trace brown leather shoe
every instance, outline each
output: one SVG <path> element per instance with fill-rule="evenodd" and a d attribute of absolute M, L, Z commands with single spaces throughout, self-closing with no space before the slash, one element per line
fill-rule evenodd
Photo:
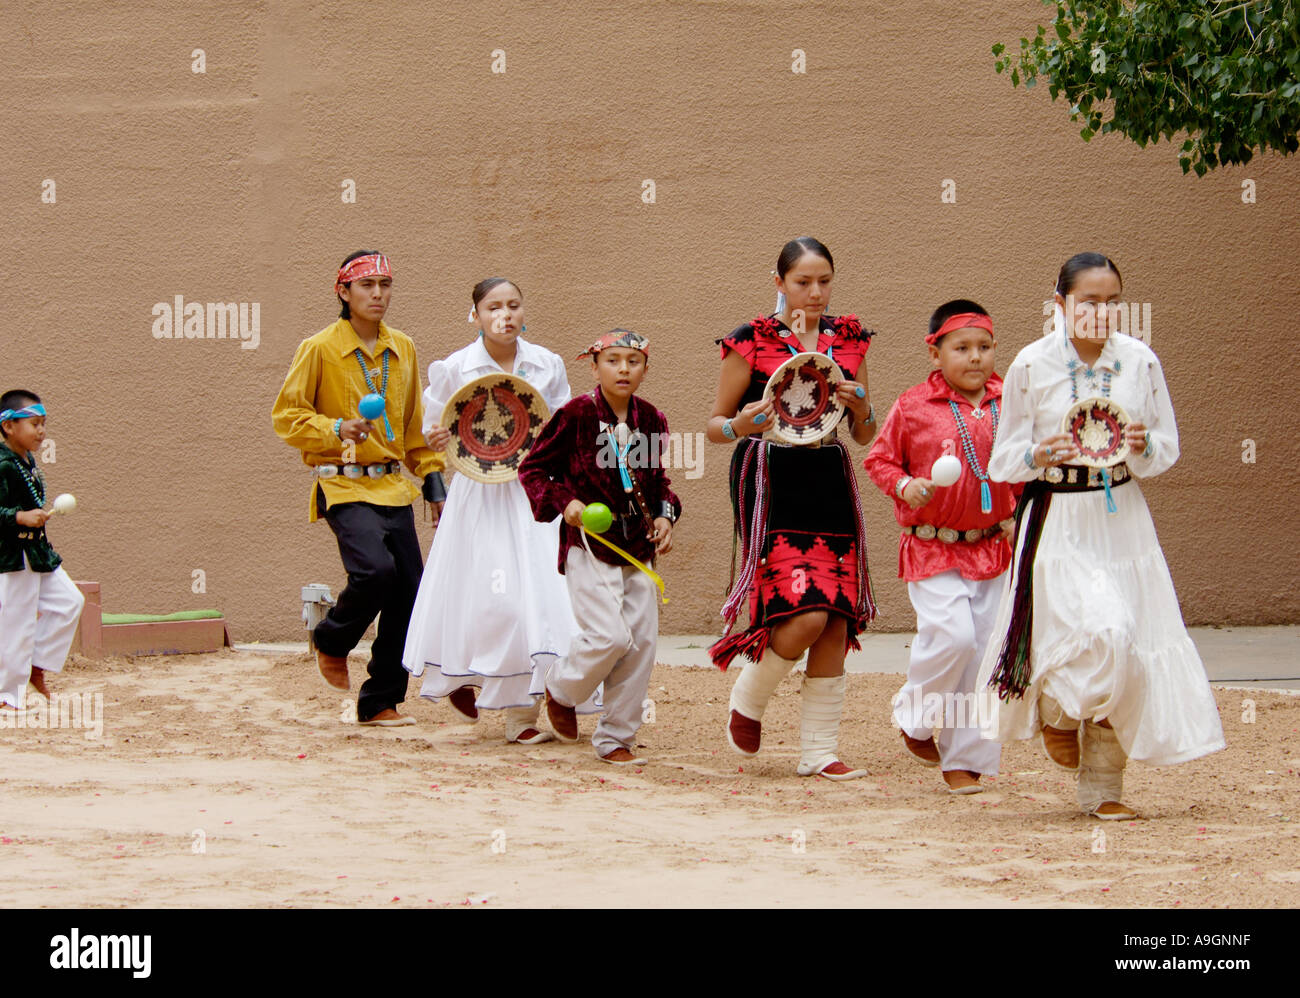
<path fill-rule="evenodd" d="M 447 698 L 454 709 L 465 718 L 471 721 L 477 721 L 479 714 L 476 706 L 477 690 L 474 686 L 463 686 L 449 693 Z"/>
<path fill-rule="evenodd" d="M 950 794 L 957 795 L 966 795 L 982 792 L 984 787 L 979 784 L 980 774 L 973 771 L 953 770 L 943 772 L 943 777 L 948 786 Z"/>
<path fill-rule="evenodd" d="M 50 694 L 45 679 L 45 672 L 42 668 L 33 666 L 30 673 L 29 681 L 32 687 L 42 696 L 49 700 Z"/>
<path fill-rule="evenodd" d="M 626 748 L 619 747 L 604 755 L 600 756 L 602 761 L 615 765 L 643 765 L 648 761 L 643 757 L 636 756 Z"/>
<path fill-rule="evenodd" d="M 317 654 L 318 668 L 324 681 L 330 688 L 340 691 L 346 691 L 350 689 L 347 658 L 329 655 L 317 648 Z"/>
<path fill-rule="evenodd" d="M 1138 817 L 1138 813 L 1119 802 L 1107 801 L 1101 804 L 1092 812 L 1093 816 L 1103 820 L 1132 820 Z"/>
<path fill-rule="evenodd" d="M 926 739 L 916 739 L 911 737 L 904 731 L 899 730 L 908 751 L 926 767 L 937 767 L 940 763 L 940 755 L 932 736 Z"/>
<path fill-rule="evenodd" d="M 359 725 L 370 726 L 393 727 L 414 725 L 416 723 L 413 717 L 399 714 L 394 708 L 387 708 L 368 719 L 359 721 Z"/>
<path fill-rule="evenodd" d="M 1078 771 L 1080 752 L 1077 730 L 1060 729 L 1044 724 L 1041 733 L 1045 752 L 1054 764 L 1067 771 Z"/>
<path fill-rule="evenodd" d="M 574 707 L 562 705 L 552 697 L 548 688 L 546 692 L 546 708 L 548 719 L 556 735 L 562 741 L 575 743 L 578 739 L 578 724 Z"/>
<path fill-rule="evenodd" d="M 749 718 L 732 709 L 730 713 L 729 722 L 727 728 L 727 740 L 732 749 L 743 756 L 752 757 L 758 753 L 761 743 L 761 722 Z"/>

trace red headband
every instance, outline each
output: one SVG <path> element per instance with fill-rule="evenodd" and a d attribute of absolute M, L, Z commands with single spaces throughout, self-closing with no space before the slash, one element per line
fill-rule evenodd
<path fill-rule="evenodd" d="M 974 327 L 984 329 L 993 335 L 993 327 L 991 318 L 987 315 L 976 313 L 963 313 L 950 316 L 935 332 L 925 336 L 925 342 L 929 345 L 935 345 L 939 339 L 948 333 L 958 329 Z"/>
<path fill-rule="evenodd" d="M 582 353 L 578 354 L 576 360 L 590 355 L 596 358 L 605 348 L 618 347 L 640 350 L 648 359 L 648 339 L 632 331 L 620 328 L 611 331 L 603 335 Z"/>
<path fill-rule="evenodd" d="M 387 258 L 384 254 L 378 253 L 355 258 L 347 262 L 338 272 L 335 287 L 336 294 L 340 291 L 343 285 L 362 278 L 374 276 L 392 277 L 391 267 Z"/>

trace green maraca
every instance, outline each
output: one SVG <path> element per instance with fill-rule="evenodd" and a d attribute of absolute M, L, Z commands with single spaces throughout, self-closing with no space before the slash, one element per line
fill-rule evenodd
<path fill-rule="evenodd" d="M 593 533 L 602 534 L 608 530 L 612 524 L 613 516 L 607 505 L 598 502 L 586 505 L 582 512 L 581 517 L 584 526 Z"/>

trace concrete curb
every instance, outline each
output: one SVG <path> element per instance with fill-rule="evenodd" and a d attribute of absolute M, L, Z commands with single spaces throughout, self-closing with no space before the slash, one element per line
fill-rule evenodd
<path fill-rule="evenodd" d="M 1212 682 L 1235 688 L 1268 692 L 1300 693 L 1300 626 L 1192 628 L 1190 634 L 1200 653 Z M 897 633 L 863 634 L 861 650 L 850 653 L 846 660 L 847 671 L 854 674 L 903 674 L 906 670 L 910 644 L 915 634 Z M 707 668 L 713 668 L 706 651 L 717 635 L 660 635 L 656 661 L 665 665 Z M 244 643 L 233 645 L 238 650 L 274 654 L 305 654 L 307 643 Z M 368 652 L 369 642 L 363 642 L 356 651 Z"/>

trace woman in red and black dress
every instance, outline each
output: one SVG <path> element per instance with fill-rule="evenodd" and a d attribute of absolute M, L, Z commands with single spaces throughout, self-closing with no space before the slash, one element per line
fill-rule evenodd
<path fill-rule="evenodd" d="M 819 445 L 785 445 L 760 439 L 774 417 L 772 402 L 761 399 L 768 379 L 790 357 L 805 350 L 827 354 L 846 378 L 836 389 L 850 437 L 865 446 L 877 431 L 867 385 L 866 355 L 872 331 L 864 330 L 855 315 L 825 316 L 834 270 L 830 251 L 817 240 L 803 236 L 784 246 L 777 264 L 778 312 L 743 325 L 721 340 L 722 366 L 717 399 L 708 426 L 708 439 L 720 443 L 738 441 L 731 465 L 731 496 L 744 562 L 723 611 L 728 630 L 709 651 L 716 665 L 725 670 L 737 653 L 749 659 L 732 689 L 727 737 L 735 751 L 751 757 L 760 749 L 762 715 L 770 696 L 806 649 L 809 661 L 802 687 L 801 757 L 797 773 L 841 780 L 868 775 L 843 764 L 835 752 L 843 703 L 845 654 L 875 614 L 869 579 L 862 517 L 855 475 L 839 427 Z M 741 603 L 749 599 L 749 629 L 731 635 Z"/>

